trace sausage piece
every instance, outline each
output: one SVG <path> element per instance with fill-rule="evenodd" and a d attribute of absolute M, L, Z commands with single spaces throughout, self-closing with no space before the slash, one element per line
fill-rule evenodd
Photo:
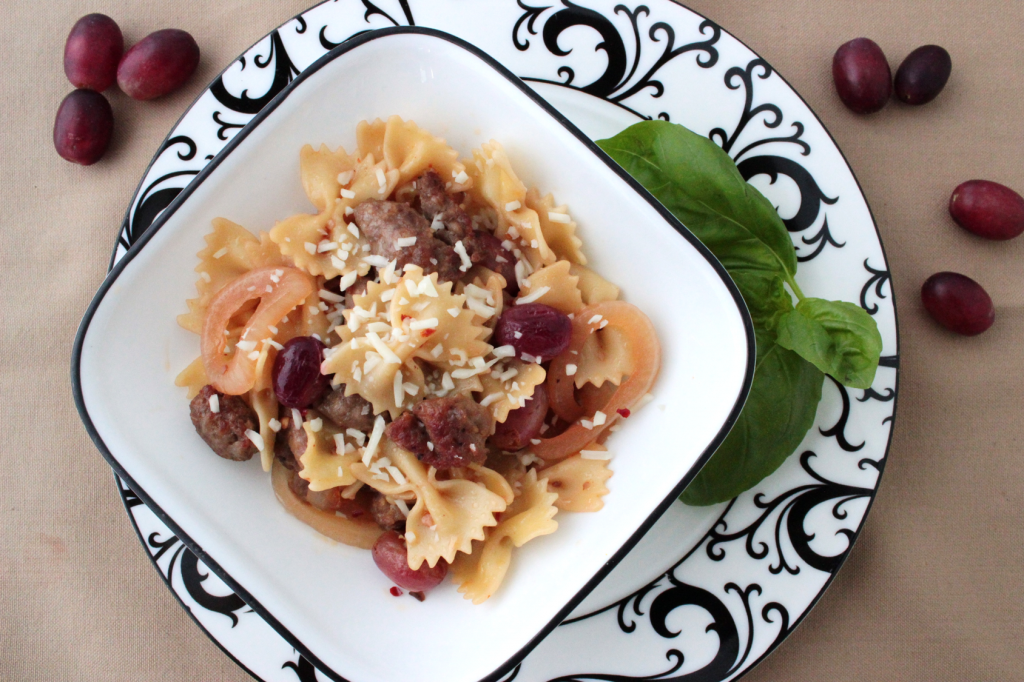
<path fill-rule="evenodd" d="M 429 436 L 423 423 L 411 412 L 403 412 L 399 418 L 389 423 L 385 429 L 385 433 L 387 437 L 401 447 L 416 455 L 421 461 L 425 456 L 430 454 L 433 446 L 429 442 Z"/>
<path fill-rule="evenodd" d="M 425 428 L 433 447 L 420 457 L 421 461 L 440 470 L 467 465 L 471 463 L 483 463 L 486 458 L 486 440 L 494 428 L 493 418 L 488 410 L 466 396 L 451 396 L 425 400 L 417 404 L 413 411 Z"/>
<path fill-rule="evenodd" d="M 246 430 L 258 431 L 259 427 L 257 415 L 241 398 L 220 393 L 212 385 L 206 385 L 190 403 L 190 416 L 196 431 L 218 456 L 235 461 L 246 461 L 253 457 L 258 450 L 245 434 Z M 213 395 L 217 396 L 219 407 L 218 413 L 212 410 L 210 400 Z"/>
<path fill-rule="evenodd" d="M 372 430 L 375 418 L 371 404 L 359 395 L 345 396 L 345 387 L 342 385 L 327 394 L 315 407 L 318 411 L 340 428 L 345 429 L 352 428 L 368 434 Z"/>
<path fill-rule="evenodd" d="M 387 501 L 386 497 L 382 494 L 376 493 L 372 499 L 370 507 L 370 512 L 375 522 L 382 528 L 386 530 L 404 530 L 406 520 L 404 515 L 397 506 Z"/>
<path fill-rule="evenodd" d="M 453 248 L 435 237 L 428 221 L 408 204 L 370 199 L 355 207 L 354 220 L 364 236 L 370 241 L 372 253 L 388 260 L 397 259 L 397 270 L 401 271 L 407 263 L 419 266 L 427 273 L 437 273 L 439 281 L 454 281 L 463 273 L 460 269 L 461 261 Z M 416 242 L 408 246 L 398 246 L 398 239 L 415 238 Z"/>
<path fill-rule="evenodd" d="M 419 194 L 421 210 L 428 220 L 439 219 L 445 226 L 435 233 L 438 238 L 453 246 L 459 241 L 463 241 L 470 259 L 474 264 L 478 263 L 502 275 L 506 281 L 508 290 L 513 294 L 517 293 L 519 288 L 515 273 L 515 256 L 503 247 L 501 241 L 490 232 L 473 229 L 471 219 L 458 203 L 445 189 L 444 181 L 436 171 L 429 169 L 416 179 L 416 186 Z"/>
<path fill-rule="evenodd" d="M 366 511 L 357 501 L 344 498 L 341 494 L 342 488 L 336 487 L 323 491 L 312 491 L 309 487 L 309 483 L 295 472 L 289 472 L 289 487 L 294 494 L 319 510 L 327 512 L 340 512 L 350 518 L 359 518 L 366 515 Z"/>
<path fill-rule="evenodd" d="M 444 181 L 434 169 L 429 169 L 416 179 L 416 187 L 419 194 L 421 210 L 427 219 L 432 221 L 436 216 L 445 226 L 437 232 L 438 238 L 453 246 L 457 241 L 465 239 L 473 230 L 471 221 L 468 215 L 454 199 L 446 191 Z"/>

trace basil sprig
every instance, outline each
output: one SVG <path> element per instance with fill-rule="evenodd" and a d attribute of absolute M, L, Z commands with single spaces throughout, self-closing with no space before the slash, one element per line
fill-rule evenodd
<path fill-rule="evenodd" d="M 680 498 L 689 505 L 707 505 L 728 500 L 756 485 L 780 466 L 793 453 L 813 424 L 825 372 L 848 387 L 869 388 L 876 372 L 882 344 L 874 319 L 856 304 L 806 297 L 795 281 L 797 261 L 792 241 L 774 206 L 742 177 L 732 159 L 717 144 L 679 125 L 661 121 L 645 121 L 597 144 L 669 209 L 717 257 L 733 279 L 745 301 L 753 321 L 756 343 L 756 364 L 751 390 L 740 416 L 729 435 Z"/>

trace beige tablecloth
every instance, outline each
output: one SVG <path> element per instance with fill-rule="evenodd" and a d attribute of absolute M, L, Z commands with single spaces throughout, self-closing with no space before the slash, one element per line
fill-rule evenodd
<path fill-rule="evenodd" d="M 952 188 L 962 180 L 983 176 L 1024 190 L 1024 48 L 1024 3 L 995 0 L 692 0 L 691 6 L 718 22 L 774 65 L 805 98 L 836 137 L 863 185 L 888 251 L 901 322 L 902 381 L 894 441 L 879 495 L 851 557 L 819 605 L 780 649 L 749 676 L 748 680 L 1004 680 L 1024 678 L 1022 569 L 1024 565 L 1024 420 L 1024 241 L 990 244 L 957 229 L 944 209 Z M 75 329 L 103 275 L 123 211 L 152 154 L 176 119 L 212 77 L 257 38 L 302 9 L 312 0 L 4 0 L 0 5 L 0 275 L 3 323 L 0 332 L 0 680 L 249 680 L 197 627 L 162 584 L 131 528 L 113 486 L 111 471 L 86 435 L 72 403 L 68 368 Z M 90 169 L 67 164 L 53 152 L 52 117 L 69 87 L 60 67 L 64 39 L 75 18 L 95 10 L 117 18 L 129 43 L 158 28 L 177 26 L 193 33 L 204 51 L 200 71 L 185 90 L 151 104 L 110 93 L 118 124 L 111 152 Z M 839 104 L 830 77 L 831 56 L 839 44 L 860 34 L 872 37 L 884 48 L 894 66 L 919 44 L 939 43 L 952 53 L 955 71 L 939 100 L 920 109 L 893 105 L 871 118 L 853 115 Z M 950 268 L 982 281 L 997 305 L 996 324 L 979 338 L 957 338 L 934 325 L 919 305 L 919 286 L 930 273 Z"/>

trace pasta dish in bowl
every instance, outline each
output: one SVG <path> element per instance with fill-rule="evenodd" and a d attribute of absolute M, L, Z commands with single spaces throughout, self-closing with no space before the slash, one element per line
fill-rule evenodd
<path fill-rule="evenodd" d="M 319 213 L 290 216 L 258 238 L 234 223 L 218 218 L 199 256 L 197 290 L 179 324 L 201 336 L 202 355 L 180 374 L 176 383 L 188 387 L 193 424 L 212 449 L 224 458 L 243 461 L 258 453 L 265 471 L 272 470 L 277 499 L 294 515 L 334 540 L 372 550 L 379 568 L 400 586 L 418 592 L 436 585 L 449 570 L 465 597 L 481 604 L 497 589 L 509 567 L 512 548 L 556 530 L 556 511 L 600 511 L 611 473 L 605 440 L 649 394 L 660 366 L 661 349 L 651 321 L 634 306 L 619 300 L 618 288 L 587 267 L 581 240 L 567 208 L 520 181 L 499 142 L 486 142 L 464 163 L 443 140 L 396 116 L 357 126 L 358 154 L 306 146 L 300 151 L 302 184 Z"/>
<path fill-rule="evenodd" d="M 109 274 L 81 325 L 72 375 L 81 417 L 109 464 L 212 571 L 322 672 L 344 680 L 439 679 L 461 682 L 499 679 L 574 608 L 674 500 L 728 431 L 750 387 L 754 347 L 749 317 L 732 281 L 702 245 L 585 137 L 494 61 L 453 37 L 425 29 L 388 29 L 353 38 L 307 68 L 212 159 Z M 397 576 L 414 592 L 435 583 L 444 564 L 448 576 L 422 603 L 389 593 Z M 377 564 L 400 568 L 415 576 L 382 573 Z"/>

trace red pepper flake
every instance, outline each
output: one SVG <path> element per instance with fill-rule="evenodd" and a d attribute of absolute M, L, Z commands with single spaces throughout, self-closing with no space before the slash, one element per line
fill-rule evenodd
<path fill-rule="evenodd" d="M 390 589 L 390 594 L 395 597 L 399 597 L 403 595 L 403 591 L 398 587 L 393 585 Z"/>
<path fill-rule="evenodd" d="M 425 599 L 425 593 L 421 591 L 413 591 L 408 594 L 422 603 Z"/>
<path fill-rule="evenodd" d="M 623 418 L 628 418 L 631 414 L 629 409 L 625 408 L 620 408 L 616 410 L 619 415 Z"/>
<path fill-rule="evenodd" d="M 404 314 L 401 315 L 401 319 L 404 323 L 405 320 L 412 319 L 412 316 Z"/>
<path fill-rule="evenodd" d="M 429 329 L 424 329 L 422 332 L 422 336 L 423 338 L 427 338 L 434 334 L 436 331 L 436 329 L 427 328 Z"/>

